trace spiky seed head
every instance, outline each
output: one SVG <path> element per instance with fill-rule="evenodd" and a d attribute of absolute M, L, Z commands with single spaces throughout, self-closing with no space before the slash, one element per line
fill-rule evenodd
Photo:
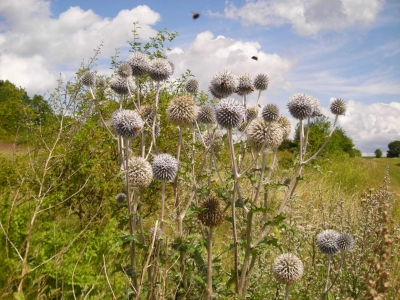
<path fill-rule="evenodd" d="M 213 97 L 213 98 L 218 99 L 222 99 L 223 97 L 219 95 L 218 95 L 211 89 L 211 85 L 210 83 L 208 89 L 210 93 Z"/>
<path fill-rule="evenodd" d="M 140 52 L 135 52 L 129 56 L 126 62 L 130 64 L 132 69 L 132 75 L 135 76 L 143 76 L 148 73 L 150 66 L 150 61 L 149 56 L 145 54 Z"/>
<path fill-rule="evenodd" d="M 238 131 L 242 132 L 245 131 L 245 130 L 251 121 L 249 122 L 250 121 L 246 121 L 242 123 L 238 126 L 237 130 L 238 128 Z"/>
<path fill-rule="evenodd" d="M 110 80 L 110 87 L 115 93 L 119 95 L 124 96 L 128 95 L 134 91 L 135 86 L 132 78 L 131 77 L 125 78 L 122 77 L 117 75 Z"/>
<path fill-rule="evenodd" d="M 206 130 L 202 135 L 202 140 L 203 140 L 205 145 L 207 148 L 210 147 L 212 141 L 214 148 L 213 146 L 214 151 L 218 152 L 222 147 L 223 145 L 223 134 L 219 131 L 210 132 L 210 135 Z"/>
<path fill-rule="evenodd" d="M 127 203 L 127 197 L 125 193 L 120 193 L 116 195 L 115 200 L 117 205 L 120 206 L 125 206 Z"/>
<path fill-rule="evenodd" d="M 237 82 L 237 78 L 232 72 L 225 70 L 223 70 L 216 73 L 216 74 L 212 76 L 209 87 L 211 91 L 212 91 L 214 96 L 219 99 L 227 97 L 233 93 L 237 88 L 238 80 Z"/>
<path fill-rule="evenodd" d="M 277 120 L 279 117 L 279 109 L 277 105 L 273 104 L 270 103 L 263 107 L 262 112 L 261 114 L 263 119 L 267 122 L 272 122 L 277 121 Z"/>
<path fill-rule="evenodd" d="M 103 78 L 98 78 L 96 82 L 96 86 L 99 88 L 103 89 L 105 88 L 107 84 L 105 79 Z"/>
<path fill-rule="evenodd" d="M 232 98 L 224 98 L 226 99 L 221 99 L 215 108 L 217 122 L 221 127 L 230 129 L 238 127 L 241 123 L 245 121 L 246 111 L 243 105 L 236 100 Z"/>
<path fill-rule="evenodd" d="M 303 93 L 297 93 L 290 97 L 287 106 L 291 115 L 296 119 L 301 120 L 307 119 L 307 118 L 312 116 L 313 112 L 313 103 L 311 99 L 307 94 Z"/>
<path fill-rule="evenodd" d="M 236 89 L 237 94 L 241 95 L 241 96 L 249 94 L 253 92 L 254 91 L 253 78 L 250 74 L 246 73 L 239 75 L 238 78 L 237 91 Z"/>
<path fill-rule="evenodd" d="M 112 116 L 112 120 L 115 132 L 120 136 L 124 138 L 129 139 L 136 137 L 141 130 L 144 124 L 143 120 L 137 112 L 133 110 L 116 110 Z"/>
<path fill-rule="evenodd" d="M 283 132 L 283 138 L 286 139 L 289 135 L 291 131 L 291 124 L 289 119 L 283 116 L 280 116 L 277 121 L 277 122 L 281 128 Z"/>
<path fill-rule="evenodd" d="M 128 161 L 128 180 L 131 187 L 135 188 L 143 188 L 149 186 L 151 182 L 153 177 L 152 168 L 149 162 L 144 159 L 145 158 L 133 156 Z M 123 170 L 123 177 L 125 180 L 125 170 Z"/>
<path fill-rule="evenodd" d="M 216 118 L 215 111 L 214 107 L 208 104 L 201 106 L 198 111 L 197 120 L 198 123 L 203 124 L 215 124 L 216 122 Z"/>
<path fill-rule="evenodd" d="M 302 278 L 304 270 L 302 261 L 298 257 L 291 253 L 285 253 L 287 254 L 282 254 L 277 257 L 274 261 L 273 266 L 273 273 L 276 279 L 280 282 L 286 284 L 291 284 L 296 282 Z"/>
<path fill-rule="evenodd" d="M 258 113 L 258 109 L 255 107 L 248 107 L 246 110 L 246 118 L 248 122 L 249 120 L 249 122 L 255 119 L 256 117 L 257 119 Z"/>
<path fill-rule="evenodd" d="M 172 99 L 167 108 L 166 112 L 168 117 L 172 124 L 179 126 L 185 126 L 193 124 L 196 120 L 197 116 L 197 107 L 195 102 L 193 98 L 189 96 L 184 95 L 178 96 Z"/>
<path fill-rule="evenodd" d="M 150 66 L 148 73 L 151 79 L 155 81 L 163 81 L 168 79 L 172 73 L 172 68 L 168 60 L 161 58 L 156 58 L 151 61 Z"/>
<path fill-rule="evenodd" d="M 256 90 L 262 90 L 260 91 L 267 90 L 267 89 L 269 85 L 269 79 L 267 75 L 263 74 L 258 74 L 254 79 L 254 86 Z"/>
<path fill-rule="evenodd" d="M 195 79 L 190 79 L 186 82 L 185 87 L 185 89 L 187 93 L 192 94 L 194 94 L 198 92 L 199 88 L 199 84 L 197 80 Z"/>
<path fill-rule="evenodd" d="M 81 84 L 85 86 L 91 87 L 95 86 L 96 82 L 96 77 L 95 72 L 85 71 L 87 72 L 83 73 L 79 80 L 80 80 Z"/>
<path fill-rule="evenodd" d="M 157 227 L 157 230 L 155 236 L 155 241 L 161 240 L 160 239 L 162 235 L 162 229 L 159 227 Z M 154 235 L 155 229 L 153 226 L 151 229 L 150 227 L 149 234 L 149 238 L 151 242 L 152 240 Z"/>
<path fill-rule="evenodd" d="M 178 162 L 174 157 L 169 154 L 165 153 L 157 155 L 153 158 L 152 165 L 152 169 L 154 178 L 161 181 L 171 181 L 175 179 L 178 169 Z"/>
<path fill-rule="evenodd" d="M 140 109 L 140 113 L 139 113 L 143 120 L 153 120 L 156 114 L 156 108 L 151 105 L 142 105 Z"/>
<path fill-rule="evenodd" d="M 175 66 L 173 62 L 169 61 L 168 60 L 169 65 L 170 63 L 171 71 L 169 75 L 171 76 L 174 72 L 175 70 Z"/>
<path fill-rule="evenodd" d="M 338 115 L 344 115 L 346 111 L 346 104 L 344 100 L 339 98 L 335 99 L 334 99 L 330 106 L 330 109 L 333 114 Z"/>
<path fill-rule="evenodd" d="M 283 140 L 283 131 L 280 126 L 277 122 L 265 122 L 263 118 L 257 118 L 249 124 L 247 128 L 246 133 L 248 144 L 251 148 L 259 152 L 265 143 L 264 151 L 271 149 L 275 149 L 279 147 Z"/>
<path fill-rule="evenodd" d="M 339 233 L 333 230 L 325 230 L 320 233 L 317 236 L 316 242 L 321 252 L 328 255 L 333 255 L 338 253 L 339 252 L 339 248 L 337 242 L 337 238 L 338 240 Z"/>
<path fill-rule="evenodd" d="M 222 224 L 225 218 L 223 210 L 221 207 L 221 202 L 217 197 L 213 196 L 209 196 L 202 201 L 200 205 L 201 210 L 198 214 L 198 218 L 203 225 L 210 227 L 214 227 L 218 226 Z"/>
<path fill-rule="evenodd" d="M 354 244 L 354 240 L 352 235 L 348 233 L 340 233 L 337 239 L 337 244 L 340 250 L 349 250 L 353 248 Z"/>
<path fill-rule="evenodd" d="M 154 134 L 156 139 L 157 138 L 159 137 L 161 133 L 161 129 L 159 125 L 157 124 L 156 124 L 154 130 Z"/>
<path fill-rule="evenodd" d="M 131 65 L 128 62 L 124 62 L 120 64 L 117 70 L 117 74 L 121 77 L 123 78 L 127 78 L 131 76 L 132 76 L 132 69 Z"/>
<path fill-rule="evenodd" d="M 312 115 L 310 116 L 313 118 L 314 118 L 320 115 L 321 113 L 320 101 L 316 98 L 312 96 L 309 96 L 312 103 L 313 111 Z"/>

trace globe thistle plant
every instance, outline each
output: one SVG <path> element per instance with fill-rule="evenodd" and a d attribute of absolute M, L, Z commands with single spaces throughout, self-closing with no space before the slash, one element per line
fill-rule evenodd
<path fill-rule="evenodd" d="M 237 77 L 231 72 L 226 70 L 222 70 L 213 75 L 210 81 L 210 85 L 209 86 L 211 92 L 212 90 L 213 95 L 220 99 L 223 98 L 227 97 L 233 93 L 237 88 L 238 80 L 237 82 Z"/>
<path fill-rule="evenodd" d="M 311 99 L 313 109 L 313 113 L 312 113 L 311 117 L 314 118 L 321 115 L 321 110 L 320 103 L 318 99 L 312 96 L 310 96 L 310 101 Z"/>
<path fill-rule="evenodd" d="M 200 210 L 198 214 L 198 218 L 203 225 L 210 227 L 215 227 L 221 225 L 225 219 L 224 213 L 222 208 L 221 206 L 221 202 L 217 197 L 213 196 L 209 196 L 202 201 L 200 205 L 201 210 Z"/>
<path fill-rule="evenodd" d="M 175 70 L 175 66 L 173 62 L 169 61 L 167 62 L 170 64 L 171 70 L 169 75 L 171 76 L 174 72 Z"/>
<path fill-rule="evenodd" d="M 172 68 L 168 60 L 161 58 L 156 58 L 151 61 L 148 73 L 151 79 L 158 82 L 163 81 L 168 79 L 172 73 Z"/>
<path fill-rule="evenodd" d="M 261 114 L 263 119 L 267 122 L 272 122 L 277 121 L 277 120 L 279 117 L 279 109 L 277 105 L 273 104 L 267 104 L 267 105 L 263 107 Z"/>
<path fill-rule="evenodd" d="M 185 89 L 187 93 L 192 94 L 194 94 L 198 92 L 199 88 L 199 84 L 197 80 L 195 79 L 190 79 L 186 82 L 185 87 Z"/>
<path fill-rule="evenodd" d="M 340 233 L 337 238 L 337 244 L 339 249 L 344 251 L 352 249 L 354 245 L 354 240 L 351 234 L 345 233 Z"/>
<path fill-rule="evenodd" d="M 107 84 L 105 79 L 103 78 L 98 78 L 96 82 L 96 86 L 99 88 L 103 89 L 105 88 Z"/>
<path fill-rule="evenodd" d="M 283 139 L 286 139 L 289 135 L 291 131 L 291 124 L 289 119 L 283 116 L 280 116 L 277 121 L 277 122 L 281 128 L 283 132 Z"/>
<path fill-rule="evenodd" d="M 216 119 L 215 110 L 213 106 L 207 104 L 202 106 L 201 106 L 198 111 L 197 120 L 198 123 L 203 124 L 214 124 L 216 123 Z"/>
<path fill-rule="evenodd" d="M 151 182 L 153 177 L 152 168 L 149 162 L 144 159 L 145 158 L 139 157 L 134 156 L 128 159 L 128 165 L 128 175 L 127 173 L 129 184 L 134 188 L 143 188 L 149 186 Z"/>
<path fill-rule="evenodd" d="M 155 234 L 155 239 L 156 241 L 160 240 L 160 239 L 162 236 L 162 229 L 159 227 L 157 227 L 156 233 L 155 233 L 155 229 L 153 226 L 151 229 L 150 227 L 149 234 L 149 235 L 151 241 L 154 235 L 154 232 Z"/>
<path fill-rule="evenodd" d="M 115 132 L 121 137 L 126 139 L 130 139 L 136 137 L 141 130 L 144 124 L 143 120 L 137 112 L 133 110 L 116 110 L 112 116 L 112 120 Z"/>
<path fill-rule="evenodd" d="M 246 73 L 245 73 L 238 76 L 238 80 L 236 93 L 242 96 L 252 93 L 254 91 L 253 78 L 250 74 Z"/>
<path fill-rule="evenodd" d="M 178 162 L 174 157 L 169 154 L 163 153 L 165 154 L 161 154 L 157 155 L 153 158 L 152 165 L 152 169 L 154 178 L 161 181 L 171 181 L 175 179 L 178 169 Z"/>
<path fill-rule="evenodd" d="M 296 119 L 301 120 L 307 119 L 307 118 L 312 116 L 314 111 L 314 105 L 312 99 L 311 101 L 311 97 L 303 93 L 298 93 L 290 97 L 287 106 L 291 115 Z"/>
<path fill-rule="evenodd" d="M 156 109 L 151 105 L 143 105 L 140 107 L 140 111 L 139 113 L 143 120 L 153 120 L 153 119 L 156 115 Z"/>
<path fill-rule="evenodd" d="M 334 99 L 330 106 L 330 109 L 333 114 L 338 115 L 344 115 L 346 111 L 346 104 L 344 100 L 340 99 Z"/>
<path fill-rule="evenodd" d="M 79 80 L 80 80 L 80 83 L 85 86 L 91 87 L 95 86 L 96 82 L 96 77 L 95 72 L 85 71 L 87 72 L 83 73 Z"/>
<path fill-rule="evenodd" d="M 117 70 L 117 74 L 121 77 L 123 78 L 127 78 L 131 76 L 132 76 L 132 69 L 131 65 L 127 62 L 122 62 L 124 63 L 120 64 Z"/>
<path fill-rule="evenodd" d="M 179 126 L 185 126 L 193 124 L 196 120 L 197 116 L 197 107 L 194 99 L 188 96 L 182 95 L 184 96 L 178 96 L 172 99 L 168 106 L 166 113 L 168 117 L 172 124 Z"/>
<path fill-rule="evenodd" d="M 116 195 L 115 199 L 117 206 L 125 206 L 127 203 L 127 197 L 125 193 L 120 193 Z"/>
<path fill-rule="evenodd" d="M 258 109 L 255 107 L 250 107 L 246 109 L 246 119 L 249 123 L 250 122 L 256 118 L 257 118 L 258 114 Z"/>
<path fill-rule="evenodd" d="M 132 54 L 131 54 L 125 62 L 129 63 L 132 69 L 132 75 L 136 77 L 137 76 L 143 76 L 149 72 L 150 65 L 150 61 L 149 56 L 145 54 L 140 52 L 136 52 Z"/>
<path fill-rule="evenodd" d="M 245 119 L 246 115 L 246 111 L 243 105 L 236 100 L 232 98 L 226 98 L 220 100 L 220 102 L 216 105 L 215 109 L 217 122 L 221 127 L 229 129 L 235 128 L 239 126 Z"/>
<path fill-rule="evenodd" d="M 316 238 L 317 245 L 321 252 L 328 255 L 333 255 L 338 253 L 340 249 L 337 243 L 338 237 L 339 237 L 339 233 L 333 230 L 325 230 L 318 234 L 317 236 L 317 240 Z"/>
<path fill-rule="evenodd" d="M 260 151 L 262 148 L 267 151 L 269 149 L 277 149 L 283 140 L 283 131 L 279 123 L 275 122 L 265 122 L 263 118 L 257 118 L 251 122 L 246 131 L 246 134 L 249 146 L 256 151 Z"/>
<path fill-rule="evenodd" d="M 269 79 L 267 75 L 263 74 L 259 74 L 254 78 L 254 82 L 253 84 L 255 89 L 260 91 L 267 90 L 267 89 L 269 85 Z"/>
<path fill-rule="evenodd" d="M 132 78 L 131 77 L 125 78 L 122 77 L 117 75 L 110 80 L 110 87 L 117 95 L 124 96 L 129 95 L 134 90 L 135 86 Z"/>
<path fill-rule="evenodd" d="M 219 151 L 221 148 L 223 144 L 223 134 L 219 131 L 215 131 L 210 133 L 206 131 L 202 134 L 202 139 L 204 142 L 206 148 L 210 147 L 212 141 L 214 151 Z"/>
<path fill-rule="evenodd" d="M 273 266 L 273 274 L 278 281 L 285 284 L 291 284 L 296 282 L 302 278 L 304 270 L 302 261 L 298 257 L 291 253 L 285 253 L 287 254 L 282 254 L 277 257 L 274 261 Z"/>

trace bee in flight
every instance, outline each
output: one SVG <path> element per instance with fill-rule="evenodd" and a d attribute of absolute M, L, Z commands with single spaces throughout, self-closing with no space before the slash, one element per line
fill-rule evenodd
<path fill-rule="evenodd" d="M 258 61 L 258 57 L 256 56 L 252 56 L 252 59 Z"/>
<path fill-rule="evenodd" d="M 200 14 L 196 12 L 197 13 L 192 13 L 192 17 L 194 20 L 200 17 Z"/>

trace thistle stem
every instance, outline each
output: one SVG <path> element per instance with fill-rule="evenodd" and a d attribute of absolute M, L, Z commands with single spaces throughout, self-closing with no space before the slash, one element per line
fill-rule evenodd
<path fill-rule="evenodd" d="M 286 283 L 285 292 L 285 300 L 288 300 L 289 298 L 289 286 L 291 285 L 287 284 Z"/>
<path fill-rule="evenodd" d="M 211 226 L 209 227 L 208 236 L 208 245 L 207 252 L 208 256 L 207 275 L 207 289 L 208 299 L 211 300 L 212 298 L 213 291 L 212 290 L 212 248 L 213 230 L 213 226 Z"/>
<path fill-rule="evenodd" d="M 164 214 L 165 198 L 165 182 L 163 179 L 162 183 L 162 187 L 161 200 L 161 207 L 160 224 L 160 229 L 163 229 L 164 218 Z"/>
<path fill-rule="evenodd" d="M 324 292 L 325 294 L 328 290 L 329 276 L 330 275 L 331 259 L 331 255 L 328 255 L 328 264 L 327 275 L 325 287 Z"/>

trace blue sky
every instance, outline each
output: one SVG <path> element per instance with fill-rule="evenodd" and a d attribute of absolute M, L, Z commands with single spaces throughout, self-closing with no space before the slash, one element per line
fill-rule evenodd
<path fill-rule="evenodd" d="M 237 74 L 247 72 L 253 75 L 264 73 L 270 77 L 271 84 L 262 101 L 277 103 L 287 117 L 286 102 L 293 93 L 303 92 L 313 95 L 319 99 L 326 115 L 330 115 L 329 104 L 332 98 L 342 98 L 349 104 L 348 114 L 338 122 L 364 154 L 372 154 L 377 147 L 385 151 L 389 142 L 400 139 L 400 66 L 400 0 L 292 0 L 214 1 L 166 0 L 160 1 L 96 0 L 17 0 L 0 0 L 0 79 L 7 79 L 27 90 L 29 94 L 43 94 L 52 91 L 61 72 L 64 79 L 71 79 L 83 59 L 88 59 L 93 53 L 93 49 L 105 39 L 100 61 L 96 69 L 100 73 L 109 74 L 109 62 L 115 48 L 120 48 L 121 59 L 125 59 L 129 54 L 126 41 L 132 38 L 133 21 L 139 21 L 142 28 L 140 33 L 145 41 L 161 28 L 179 32 L 179 36 L 170 46 L 172 50 L 168 57 L 176 66 L 175 77 L 189 68 L 199 81 L 203 89 L 207 88 L 208 80 L 219 70 L 228 69 Z M 201 17 L 196 20 L 191 18 L 191 12 L 199 12 Z M 253 55 L 258 55 L 259 61 L 250 60 Z"/>

